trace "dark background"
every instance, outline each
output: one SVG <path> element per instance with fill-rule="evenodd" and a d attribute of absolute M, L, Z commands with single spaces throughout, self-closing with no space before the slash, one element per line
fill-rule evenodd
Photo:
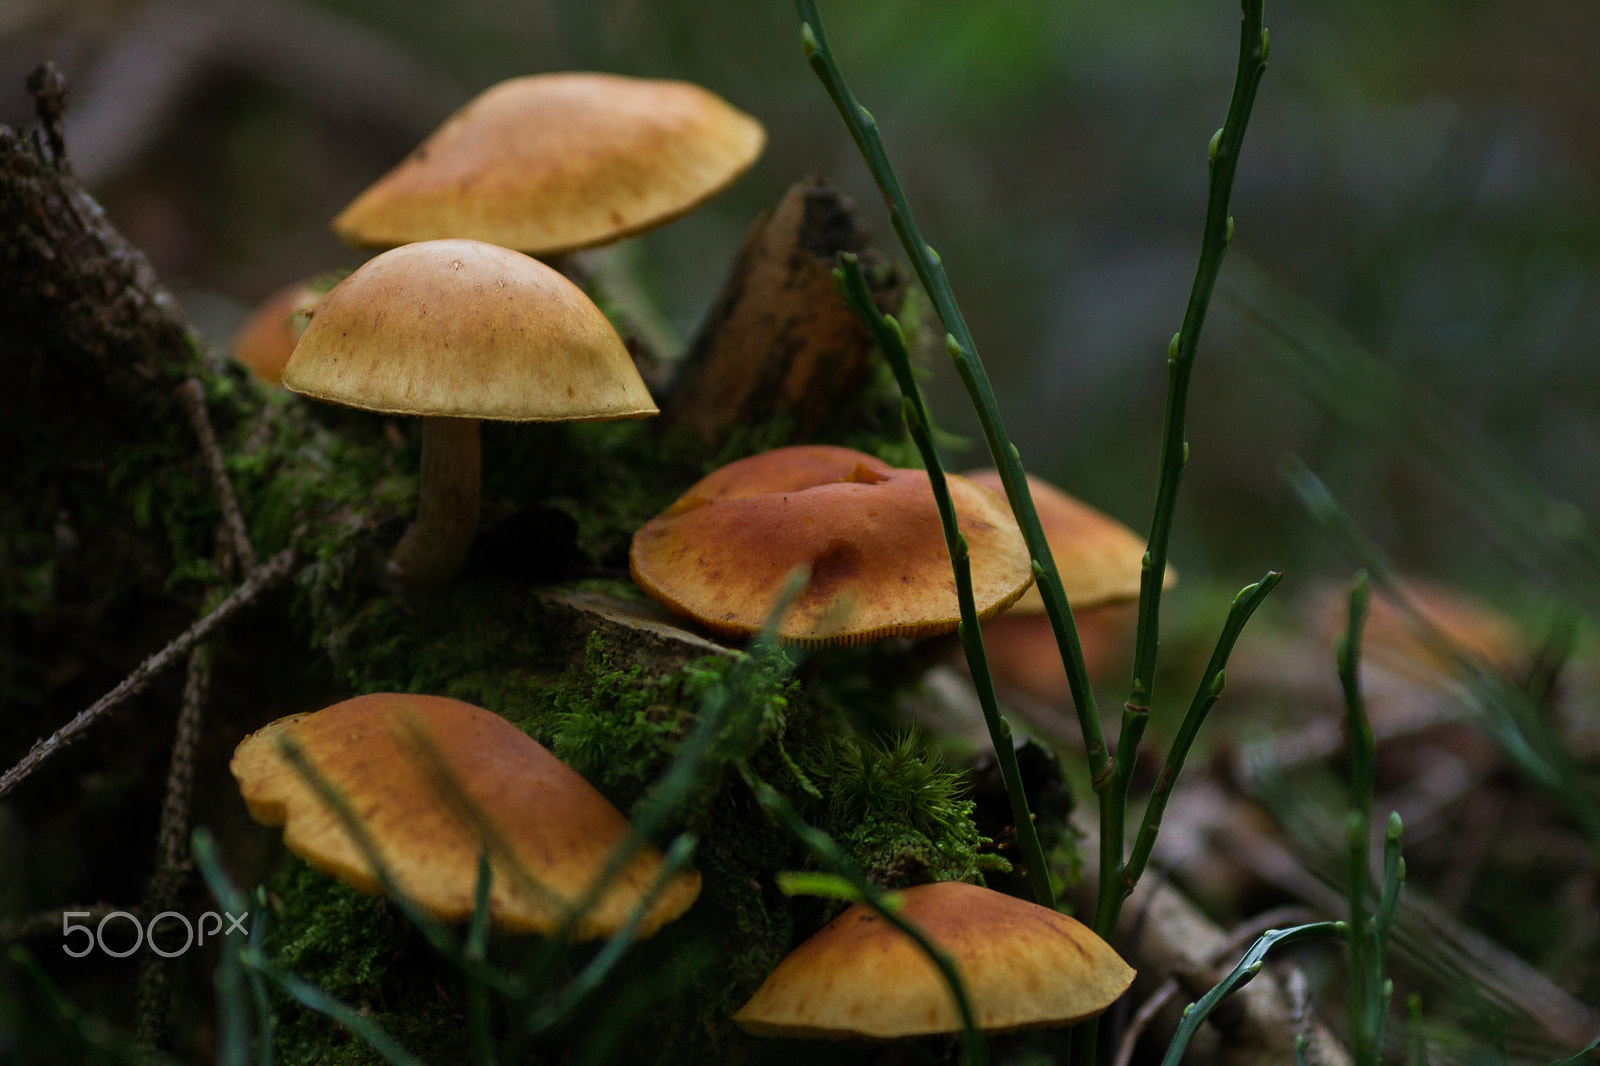
<path fill-rule="evenodd" d="M 1193 448 L 1173 554 L 1185 577 L 1237 584 L 1270 565 L 1304 572 L 1348 568 L 1289 494 L 1277 470 L 1285 450 L 1303 454 L 1406 568 L 1464 584 L 1516 608 L 1549 574 L 1510 566 L 1457 469 L 1418 456 L 1414 436 L 1444 426 L 1511 464 L 1507 477 L 1596 513 L 1596 271 L 1600 258 L 1600 11 L 1588 2 L 1347 2 L 1271 5 L 1272 58 L 1245 147 L 1234 203 L 1237 234 L 1200 354 L 1189 433 Z M 772 143 L 755 170 L 703 212 L 609 254 L 660 310 L 656 335 L 682 343 L 704 310 L 748 221 L 802 175 L 825 174 L 855 197 L 883 245 L 891 242 L 875 193 L 828 101 L 800 57 L 795 12 L 783 1 L 705 0 L 695 3 L 333 0 L 323 3 L 15 0 L 0 15 L 0 117 L 15 124 L 27 115 L 20 80 L 37 60 L 54 57 L 71 79 L 68 145 L 115 220 L 151 257 L 207 336 L 222 344 L 249 304 L 297 277 L 361 259 L 331 238 L 325 220 L 473 93 L 515 73 L 586 68 L 697 80 L 763 119 Z M 846 76 L 879 119 L 923 227 L 947 263 L 1028 466 L 1142 529 L 1151 507 L 1167 339 L 1177 327 L 1193 269 L 1204 196 L 1204 147 L 1226 108 L 1239 22 L 1235 3 L 881 2 L 823 7 Z M 1359 362 L 1344 387 L 1310 374 L 1242 309 L 1319 330 L 1324 355 L 1346 341 L 1394 373 L 1399 400 L 1377 396 Z M 947 366 L 934 370 L 935 411 L 948 428 L 971 435 L 974 426 Z"/>

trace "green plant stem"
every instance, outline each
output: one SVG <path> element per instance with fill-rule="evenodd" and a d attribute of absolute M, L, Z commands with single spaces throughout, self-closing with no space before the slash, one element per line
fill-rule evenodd
<path fill-rule="evenodd" d="M 525 1025 L 530 1034 L 540 1033 L 561 1021 L 588 995 L 601 985 L 635 940 L 642 921 L 677 874 L 687 866 L 694 853 L 697 837 L 687 833 L 677 838 L 664 854 L 663 862 L 652 883 L 617 931 L 554 1001 L 534 1014 Z"/>
<path fill-rule="evenodd" d="M 250 986 L 260 1027 L 257 1061 L 259 1066 L 272 1066 L 274 1061 L 276 1021 L 272 1010 L 265 983 L 260 974 L 254 971 L 247 971 L 246 976 Z M 269 908 L 268 896 L 264 887 L 258 884 L 253 897 L 255 908 L 251 922 L 249 946 L 258 952 L 263 952 L 267 929 Z"/>
<path fill-rule="evenodd" d="M 1069 604 L 1034 505 L 1018 451 L 1007 434 L 985 370 L 938 255 L 921 236 L 870 113 L 852 96 L 832 55 L 814 0 L 796 0 L 806 58 L 842 117 L 889 207 L 891 223 L 920 281 L 946 330 L 946 347 L 976 410 L 987 444 L 1031 556 L 1035 577 L 1063 659 L 1092 777 L 1103 779 L 1109 765 L 1105 738 Z"/>
<path fill-rule="evenodd" d="M 1127 863 L 1114 883 L 1125 901 L 1142 875 L 1152 852 L 1165 810 L 1189 753 L 1208 714 L 1221 695 L 1225 684 L 1225 668 L 1232 650 L 1249 619 L 1282 577 L 1281 573 L 1273 571 L 1254 584 L 1245 587 L 1236 595 L 1222 633 L 1172 744 L 1166 762 L 1153 790 Z"/>
<path fill-rule="evenodd" d="M 922 458 L 939 514 L 945 542 L 952 563 L 960 614 L 959 634 L 1010 804 L 1021 861 L 1038 904 L 1054 909 L 1055 903 L 1046 860 L 1029 810 L 1008 723 L 1001 714 L 988 665 L 973 592 L 968 545 L 962 534 L 932 430 L 932 421 L 914 374 L 904 334 L 896 320 L 881 313 L 875 305 L 856 256 L 842 252 L 834 276 L 846 303 L 866 324 L 891 367 L 903 394 L 902 413 L 908 430 Z"/>
<path fill-rule="evenodd" d="M 1375 743 L 1360 684 L 1361 637 L 1370 599 L 1369 579 L 1364 572 L 1357 575 L 1350 591 L 1347 628 L 1336 647 L 1337 668 L 1346 708 L 1349 755 L 1349 815 L 1346 887 L 1349 910 L 1349 969 L 1346 992 L 1352 1057 L 1358 1066 L 1381 1066 L 1383 1030 L 1393 986 L 1384 977 L 1387 940 L 1404 874 L 1404 862 L 1400 855 L 1401 822 L 1398 814 L 1391 814 L 1385 841 L 1383 878 L 1376 901 L 1376 911 L 1369 910 L 1371 806 L 1375 787 Z"/>
<path fill-rule="evenodd" d="M 911 939 L 939 970 L 949 989 L 962 1022 L 963 1062 L 970 1066 L 988 1066 L 987 1044 L 977 1024 L 965 982 L 956 963 L 914 924 L 903 917 L 885 900 L 893 893 L 885 893 L 867 880 L 851 860 L 825 832 L 806 823 L 785 796 L 741 766 L 745 780 L 761 807 L 826 866 L 851 884 L 864 902 L 888 924 Z"/>
<path fill-rule="evenodd" d="M 487 849 L 480 853 L 474 895 L 474 904 L 463 948 L 464 957 L 481 964 L 486 962 L 488 936 L 490 925 L 490 898 L 493 876 L 489 853 Z M 496 1066 L 490 1027 L 489 990 L 485 984 L 467 977 L 465 993 L 467 1020 L 474 1066 Z"/>
<path fill-rule="evenodd" d="M 1163 428 L 1157 496 L 1142 575 L 1135 663 L 1129 703 L 1147 708 L 1153 689 L 1159 630 L 1159 609 L 1177 493 L 1189 452 L 1185 431 L 1189 384 L 1199 340 L 1221 265 L 1233 233 L 1233 220 L 1229 212 L 1232 188 L 1246 129 L 1269 50 L 1267 33 L 1264 27 L 1264 0 L 1244 0 L 1236 75 L 1224 125 L 1213 138 L 1209 150 L 1209 181 L 1200 257 L 1182 323 L 1168 350 L 1169 383 Z"/>
<path fill-rule="evenodd" d="M 1185 430 L 1189 387 L 1199 339 L 1222 262 L 1234 231 L 1229 209 L 1233 182 L 1257 88 L 1265 69 L 1269 41 L 1263 24 L 1264 0 L 1244 0 L 1236 74 L 1225 122 L 1210 144 L 1208 191 L 1199 262 L 1181 326 L 1168 349 L 1168 387 L 1162 434 L 1157 494 L 1142 571 L 1133 675 L 1124 713 L 1113 777 L 1119 780 L 1120 802 L 1101 803 L 1101 887 L 1092 926 L 1104 938 L 1113 935 L 1124 894 L 1108 875 L 1122 868 L 1125 791 L 1151 704 L 1159 640 L 1160 606 L 1178 490 L 1189 453 Z"/>
<path fill-rule="evenodd" d="M 1162 1066 L 1178 1066 L 1199 1027 L 1223 1000 L 1255 977 L 1261 971 L 1267 953 L 1278 945 L 1316 937 L 1335 937 L 1344 935 L 1346 928 L 1343 922 L 1326 921 L 1269 931 L 1258 938 L 1231 972 L 1200 999 L 1184 1009 L 1181 1021 L 1162 1061 Z"/>

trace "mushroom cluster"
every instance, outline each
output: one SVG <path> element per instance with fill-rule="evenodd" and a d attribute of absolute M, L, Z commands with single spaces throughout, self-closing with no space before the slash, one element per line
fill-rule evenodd
<path fill-rule="evenodd" d="M 578 421 L 644 417 L 659 413 L 621 339 L 592 301 L 559 273 L 517 252 L 550 255 L 613 241 L 668 222 L 719 192 L 747 169 L 765 146 L 762 124 L 696 85 L 595 74 L 550 74 L 511 79 L 488 89 L 458 111 L 397 167 L 364 192 L 333 221 L 335 232 L 355 246 L 391 248 L 357 270 L 319 301 L 282 374 L 285 387 L 327 402 L 424 418 L 421 488 L 417 518 L 390 558 L 391 572 L 407 586 L 440 585 L 455 577 L 467 560 L 479 518 L 479 420 Z"/>
<path fill-rule="evenodd" d="M 573 73 L 512 79 L 471 101 L 334 220 L 335 232 L 355 246 L 387 248 L 318 300 L 283 372 L 284 386 L 314 399 L 423 420 L 418 516 L 389 558 L 392 573 L 409 587 L 445 584 L 464 567 L 480 511 L 479 420 L 578 421 L 649 416 L 657 410 L 617 330 L 578 287 L 532 255 L 555 256 L 636 234 L 686 212 L 733 181 L 758 155 L 766 135 L 755 120 L 693 85 Z M 443 697 L 376 693 L 271 723 L 239 744 L 231 766 L 252 816 L 282 829 L 286 846 L 316 868 L 366 893 L 381 889 L 373 848 L 398 891 L 440 920 L 458 922 L 472 914 L 481 856 L 491 864 L 490 919 L 506 930 L 548 933 L 575 919 L 575 938 L 606 937 L 643 907 L 642 936 L 679 917 L 699 895 L 700 874 L 683 870 L 664 878 L 662 854 L 644 845 L 602 889 L 595 882 L 629 829 L 627 820 L 575 772 L 498 714 Z M 748 637 L 766 625 L 794 571 L 807 579 L 776 629 L 781 640 L 814 647 L 952 632 L 960 618 L 948 551 L 926 471 L 897 469 L 863 452 L 812 444 L 778 449 L 731 463 L 705 477 L 634 534 L 628 558 L 633 581 L 670 610 L 724 637 Z M 972 885 L 939 882 L 906 890 L 903 912 L 962 968 L 984 1029 L 1068 1024 L 1095 1015 L 1125 990 L 1133 974 L 1111 948 L 1070 917 Z M 948 990 L 930 961 L 872 911 L 851 907 L 783 962 L 734 1020 L 752 1035 L 897 1037 L 958 1029 Z M 1031 609 L 1032 560 L 1003 498 L 977 480 L 948 477 L 980 619 Z M 1126 573 L 1096 575 L 1092 588 L 1068 586 L 1075 604 L 1125 595 Z M 1115 523 L 1079 512 L 1070 544 L 1051 542 L 1059 557 Z M 1087 553 L 1124 564 L 1128 546 L 1120 542 Z M 597 893 L 594 905 L 575 916 L 576 900 Z M 344 812 L 328 802 L 328 789 L 345 799 Z M 368 843 L 351 836 L 352 815 Z"/>

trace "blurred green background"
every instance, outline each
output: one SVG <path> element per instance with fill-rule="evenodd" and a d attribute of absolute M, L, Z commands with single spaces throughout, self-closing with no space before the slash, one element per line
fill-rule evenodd
<path fill-rule="evenodd" d="M 1289 592 L 1307 573 L 1350 569 L 1289 494 L 1277 470 L 1284 452 L 1299 452 L 1407 569 L 1468 585 L 1514 607 L 1524 591 L 1570 581 L 1540 538 L 1568 545 L 1600 503 L 1597 433 L 1600 230 L 1600 8 L 1590 0 L 1377 3 L 1271 4 L 1272 54 L 1234 192 L 1237 234 L 1202 346 L 1190 418 L 1191 457 L 1172 556 L 1185 577 L 1239 584 L 1270 566 L 1291 568 Z M 874 188 L 800 54 L 795 13 L 783 0 L 497 2 L 193 0 L 10 0 L 0 7 L 0 121 L 26 120 L 22 77 L 40 59 L 55 58 L 71 82 L 68 145 L 113 218 L 149 255 L 207 336 L 221 346 L 250 304 L 292 279 L 361 260 L 330 237 L 326 219 L 474 93 L 515 73 L 584 68 L 697 80 L 765 121 L 772 143 L 757 168 L 708 208 L 610 254 L 660 306 L 663 328 L 680 342 L 693 333 L 749 221 L 796 179 L 820 173 L 854 197 L 882 247 L 893 243 Z M 1140 529 L 1149 522 L 1168 338 L 1178 325 L 1197 253 L 1208 138 L 1221 120 L 1233 71 L 1239 7 L 1224 0 L 1106 4 L 1052 0 L 876 0 L 823 6 L 846 75 L 880 122 L 923 227 L 948 264 L 1028 466 Z M 977 438 L 951 372 L 933 370 L 935 412 L 948 429 Z M 1521 534 L 1505 529 L 1508 513 L 1531 523 Z M 975 448 L 956 467 L 987 464 Z"/>

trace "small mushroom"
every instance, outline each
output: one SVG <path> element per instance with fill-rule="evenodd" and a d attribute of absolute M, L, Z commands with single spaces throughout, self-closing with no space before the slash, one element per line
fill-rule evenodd
<path fill-rule="evenodd" d="M 279 385 L 282 373 L 308 320 L 303 313 L 308 311 L 321 295 L 321 290 L 307 281 L 300 281 L 278 290 L 257 306 L 246 319 L 232 339 L 231 350 L 234 359 L 268 384 Z"/>
<path fill-rule="evenodd" d="M 313 398 L 374 411 L 423 416 L 420 496 L 417 517 L 391 556 L 390 568 L 401 581 L 417 586 L 448 582 L 465 563 L 478 523 L 480 482 L 479 420 L 576 421 L 643 418 L 658 411 L 619 336 L 591 300 L 559 273 L 536 260 L 497 246 L 467 239 L 414 243 L 378 255 L 339 283 L 318 304 L 283 374 L 283 385 Z"/>
<path fill-rule="evenodd" d="M 978 1027 L 989 1032 L 1074 1024 L 1101 1013 L 1127 989 L 1136 974 L 1109 945 L 1072 917 L 992 890 L 956 882 L 939 882 L 903 890 L 899 914 L 914 924 L 960 967 Z M 762 1037 L 835 1038 L 893 1038 L 961 1031 L 961 1022 L 951 992 L 936 966 L 917 945 L 864 904 L 854 904 L 784 959 L 733 1019 L 745 1032 Z"/>
<path fill-rule="evenodd" d="M 1091 683 L 1107 684 L 1125 664 L 1136 612 L 1130 602 L 1139 598 L 1145 541 L 1126 525 L 1029 474 L 1028 485 L 1072 612 Z M 1053 707 L 1071 703 L 1070 688 L 1055 636 L 1037 588 L 1032 588 L 1013 606 L 984 626 L 990 671 L 997 682 Z M 971 471 L 965 476 L 1004 497 L 1004 488 L 997 470 Z M 1168 565 L 1163 586 L 1168 588 L 1176 582 L 1177 572 Z"/>
<path fill-rule="evenodd" d="M 571 905 L 589 888 L 629 829 L 626 819 L 583 778 L 514 726 L 490 711 L 443 697 L 382 693 L 357 697 L 316 712 L 279 719 L 241 741 L 230 765 L 252 817 L 265 825 L 283 826 L 285 846 L 316 868 L 365 893 L 381 892 L 378 877 L 336 814 L 282 752 L 281 741 L 289 738 L 359 817 L 401 892 L 441 921 L 460 922 L 472 915 L 483 839 L 436 787 L 428 765 L 406 733 L 406 723 L 434 752 L 461 791 L 493 828 L 508 854 L 491 853 L 490 917 L 503 929 L 548 934 L 558 929 Z M 615 932 L 644 896 L 661 869 L 661 852 L 646 844 L 622 870 L 573 930 L 575 939 L 603 938 Z M 701 875 L 691 870 L 674 874 L 640 925 L 641 937 L 682 914 L 698 896 Z"/>
<path fill-rule="evenodd" d="M 554 73 L 514 78 L 491 87 L 461 108 L 402 162 L 363 193 L 333 220 L 333 229 L 342 239 L 357 246 L 386 247 L 422 240 L 457 237 L 478 239 L 543 257 L 608 243 L 670 222 L 721 191 L 751 165 L 765 144 L 765 131 L 757 120 L 693 84 L 592 73 Z"/>
<path fill-rule="evenodd" d="M 1030 474 L 1026 480 L 1068 600 L 1074 611 L 1139 597 L 1146 542 L 1129 527 Z M 967 472 L 966 477 L 1005 498 L 1005 490 L 998 471 L 989 469 Z M 1044 602 L 1037 588 L 1031 589 L 1008 612 L 1012 614 L 1043 614 Z M 1164 574 L 1164 587 L 1172 587 L 1178 576 L 1170 565 Z"/>
<path fill-rule="evenodd" d="M 925 471 L 895 469 L 864 453 L 831 446 L 793 446 L 742 459 L 714 471 L 635 533 L 629 555 L 634 582 L 667 608 L 728 637 L 757 633 L 774 607 L 789 573 L 797 567 L 809 569 L 809 581 L 780 624 L 778 638 L 803 645 L 856 644 L 891 636 L 919 637 L 955 630 L 960 618 L 951 567 L 928 477 Z M 1017 599 L 1033 579 L 1024 543 L 1005 506 L 990 492 L 954 475 L 948 479 L 960 529 L 969 544 L 974 593 L 980 618 L 988 618 Z"/>

